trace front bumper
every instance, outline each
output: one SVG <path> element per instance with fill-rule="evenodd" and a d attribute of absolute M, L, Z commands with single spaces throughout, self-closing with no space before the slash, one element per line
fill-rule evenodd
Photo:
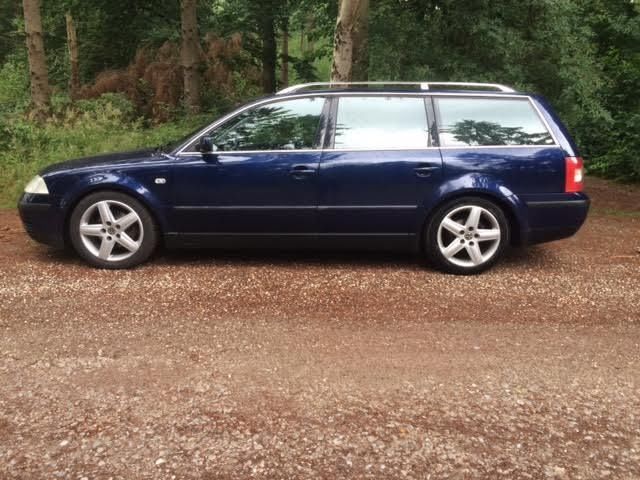
<path fill-rule="evenodd" d="M 49 245 L 58 248 L 64 248 L 64 219 L 59 209 L 52 204 L 51 199 L 49 195 L 30 194 L 24 193 L 21 197 L 18 203 L 18 210 L 25 229 L 31 238 L 37 242 Z"/>
<path fill-rule="evenodd" d="M 586 219 L 590 204 L 590 199 L 583 193 L 565 195 L 556 199 L 530 200 L 526 202 L 528 212 L 529 228 L 526 237 L 526 244 L 532 244 L 541 243 L 569 237 L 576 233 L 581 227 Z"/>

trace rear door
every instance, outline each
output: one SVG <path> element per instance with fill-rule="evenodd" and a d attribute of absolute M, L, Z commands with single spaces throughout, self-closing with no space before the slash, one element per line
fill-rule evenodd
<path fill-rule="evenodd" d="M 427 114 L 427 103 L 424 96 L 391 94 L 387 95 L 346 94 L 333 99 L 330 127 L 321 161 L 319 181 L 320 193 L 319 214 L 321 234 L 327 237 L 374 237 L 405 242 L 416 233 L 418 206 L 429 191 L 437 187 L 441 179 L 442 165 L 439 149 L 430 144 L 429 121 Z"/>

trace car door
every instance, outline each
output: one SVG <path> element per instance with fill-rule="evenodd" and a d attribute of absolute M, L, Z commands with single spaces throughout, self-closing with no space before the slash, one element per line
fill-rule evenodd
<path fill-rule="evenodd" d="M 331 124 L 320 166 L 320 199 L 319 212 L 321 233 L 326 237 L 373 239 L 405 243 L 416 234 L 420 204 L 430 191 L 438 186 L 442 175 L 442 163 L 439 148 L 430 145 L 430 132 L 425 97 L 417 95 L 378 94 L 374 95 L 351 95 L 334 98 L 331 110 Z"/>
<path fill-rule="evenodd" d="M 197 139 L 180 155 L 182 159 L 174 169 L 174 202 L 172 222 L 177 232 L 210 237 L 223 236 L 314 236 L 318 230 L 317 208 L 318 200 L 318 171 L 321 152 L 319 145 L 325 99 L 317 95 L 300 98 L 269 101 L 240 112 L 229 120 L 207 133 L 212 139 L 217 150 L 211 154 L 201 154 L 196 151 Z"/>

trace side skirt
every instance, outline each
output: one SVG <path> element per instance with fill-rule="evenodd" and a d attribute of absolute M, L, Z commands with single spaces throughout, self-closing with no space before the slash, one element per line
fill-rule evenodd
<path fill-rule="evenodd" d="M 347 234 L 310 234 L 304 233 L 300 234 L 246 233 L 185 233 L 171 232 L 164 235 L 165 244 L 166 248 L 207 248 L 238 249 L 290 249 L 294 250 L 305 249 L 395 251 L 411 251 L 415 242 L 415 234 L 387 234 L 383 233 Z"/>

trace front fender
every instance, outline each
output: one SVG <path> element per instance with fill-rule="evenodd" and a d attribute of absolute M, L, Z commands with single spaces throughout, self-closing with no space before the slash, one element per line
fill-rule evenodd
<path fill-rule="evenodd" d="M 64 211 L 67 218 L 76 204 L 88 194 L 102 190 L 112 190 L 127 194 L 135 198 L 148 208 L 153 216 L 157 221 L 162 231 L 167 231 L 167 221 L 165 211 L 165 199 L 168 192 L 163 192 L 164 185 L 158 186 L 152 191 L 146 185 L 150 183 L 125 172 L 103 172 L 89 174 L 76 179 L 73 184 L 68 186 L 59 198 L 59 207 Z M 157 177 L 160 172 L 154 172 L 152 176 Z M 147 179 L 152 182 L 152 179 Z"/>
<path fill-rule="evenodd" d="M 464 196 L 481 196 L 493 201 L 501 207 L 511 222 L 517 239 L 522 238 L 529 228 L 526 212 L 526 205 L 522 200 L 500 181 L 492 176 L 478 173 L 468 173 L 448 180 L 432 191 L 428 192 L 420 205 L 421 214 L 420 218 L 419 233 L 423 230 L 427 222 L 436 209 L 445 202 Z"/>

